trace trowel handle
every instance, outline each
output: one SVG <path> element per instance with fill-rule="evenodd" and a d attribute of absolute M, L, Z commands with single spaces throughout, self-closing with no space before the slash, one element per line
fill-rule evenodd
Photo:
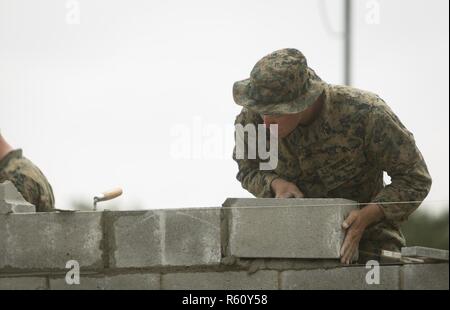
<path fill-rule="evenodd" d="M 101 201 L 105 201 L 113 199 L 119 196 L 123 193 L 123 190 L 120 188 L 116 188 L 109 191 L 103 192 L 102 194 L 95 196 L 95 198 L 94 199 L 99 202 Z"/>

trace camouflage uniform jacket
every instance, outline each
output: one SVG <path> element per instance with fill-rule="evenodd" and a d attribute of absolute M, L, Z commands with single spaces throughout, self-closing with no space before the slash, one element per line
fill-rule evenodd
<path fill-rule="evenodd" d="M 41 212 L 50 212 L 54 207 L 54 197 L 51 185 L 49 183 L 41 171 L 28 159 L 22 156 L 22 150 L 18 149 L 7 154 L 4 158 L 0 160 L 0 183 L 8 180 L 12 182 L 25 199 L 36 207 L 36 211 Z"/>
<path fill-rule="evenodd" d="M 325 99 L 323 107 L 315 120 L 307 126 L 299 126 L 285 138 L 279 139 L 278 152 L 278 164 L 275 170 L 263 171 L 258 169 L 259 165 L 258 159 L 236 159 L 236 146 L 232 157 L 238 164 L 239 170 L 237 177 L 242 186 L 257 197 L 274 197 L 270 185 L 272 180 L 279 177 L 296 184 L 307 198 L 345 198 L 360 202 L 360 207 L 364 207 L 363 203 L 379 202 L 385 216 L 384 220 L 366 229 L 360 244 L 360 253 L 379 253 L 379 249 L 398 250 L 406 244 L 399 226 L 420 204 L 427 195 L 431 186 L 431 179 L 425 162 L 415 143 L 413 134 L 409 132 L 385 102 L 375 94 L 345 86 L 327 85 L 325 92 Z M 243 107 L 234 124 L 263 124 L 261 116 Z M 383 170 L 391 177 L 391 183 L 386 186 L 383 181 Z"/>

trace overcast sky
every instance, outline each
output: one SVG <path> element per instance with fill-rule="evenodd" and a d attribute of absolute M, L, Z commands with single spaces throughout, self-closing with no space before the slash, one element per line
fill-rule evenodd
<path fill-rule="evenodd" d="M 0 127 L 5 137 L 43 170 L 54 188 L 58 208 L 70 208 L 73 201 L 91 202 L 94 193 L 119 185 L 124 188 L 124 195 L 113 204 L 120 208 L 217 207 L 228 197 L 251 197 L 236 180 L 237 167 L 231 158 L 233 142 L 232 124 L 240 108 L 233 103 L 231 89 L 234 81 L 246 78 L 256 61 L 271 51 L 286 47 L 298 48 L 304 53 L 310 66 L 328 83 L 343 84 L 342 45 L 342 1 L 298 0 L 245 1 L 241 0 L 213 1 L 75 0 L 0 0 Z M 437 213 L 448 207 L 449 191 L 449 90 L 449 65 L 448 0 L 354 0 L 353 86 L 379 93 L 414 135 L 435 182 L 423 208 Z"/>

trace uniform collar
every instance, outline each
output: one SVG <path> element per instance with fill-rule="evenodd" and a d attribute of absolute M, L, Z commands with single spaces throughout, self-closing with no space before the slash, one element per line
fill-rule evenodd
<path fill-rule="evenodd" d="M 22 156 L 22 149 L 17 149 L 10 152 L 4 157 L 0 160 L 0 171 L 2 170 L 8 165 L 9 161 L 15 158 L 21 158 Z"/>

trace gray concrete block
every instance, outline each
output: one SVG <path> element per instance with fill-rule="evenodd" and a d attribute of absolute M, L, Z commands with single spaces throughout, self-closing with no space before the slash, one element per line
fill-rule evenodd
<path fill-rule="evenodd" d="M 402 289 L 407 290 L 449 290 L 449 267 L 448 263 L 440 263 L 438 264 L 410 264 L 402 266 L 402 279 L 401 281 L 402 285 Z"/>
<path fill-rule="evenodd" d="M 223 210 L 228 221 L 227 225 L 228 235 L 226 254 L 241 257 L 278 258 L 307 258 L 336 259 L 340 257 L 339 252 L 345 233 L 340 226 L 351 210 L 357 209 L 357 203 L 344 199 L 280 199 L 266 198 L 260 199 L 246 198 L 240 199 L 232 198 L 225 201 Z"/>
<path fill-rule="evenodd" d="M 108 276 L 100 275 L 96 275 L 80 276 L 80 283 L 71 285 L 67 284 L 64 278 L 50 278 L 50 288 L 53 290 L 155 290 L 160 289 L 160 274 L 154 273 L 128 273 L 129 274 L 106 275 Z"/>
<path fill-rule="evenodd" d="M 110 212 L 105 213 L 109 233 L 110 261 L 111 267 L 139 267 L 208 265 L 219 264 L 221 259 L 220 242 L 220 208 L 205 208 L 204 210 L 194 209 L 172 209 L 148 211 Z"/>
<path fill-rule="evenodd" d="M 296 271 L 283 271 L 281 274 L 281 289 L 302 290 L 399 290 L 399 282 L 400 273 L 399 266 L 379 266 L 379 284 L 368 284 L 366 281 L 366 275 L 371 270 L 364 267 L 358 267 L 347 267 L 331 269 L 302 270 Z"/>
<path fill-rule="evenodd" d="M 187 290 L 242 290 L 246 289 L 251 290 L 267 290 L 278 289 L 278 271 L 264 271 L 260 271 L 249 275 L 246 271 L 226 272 L 204 272 L 182 273 L 171 273 L 162 275 L 162 289 Z"/>
<path fill-rule="evenodd" d="M 33 269 L 64 269 L 68 260 L 76 260 L 82 269 L 92 269 L 103 268 L 101 244 L 102 240 L 101 213 L 89 212 L 75 212 L 73 213 L 41 213 L 19 214 L 0 215 L 0 266 L 0 270 Z"/>
<path fill-rule="evenodd" d="M 422 258 L 427 259 L 433 259 L 437 260 L 448 261 L 449 259 L 449 252 L 448 250 L 444 250 L 432 248 L 418 246 L 415 246 L 411 247 L 403 247 L 401 250 L 401 255 L 404 257 Z"/>
<path fill-rule="evenodd" d="M 109 249 L 109 257 L 110 267 L 114 268 L 129 267 L 138 267 L 157 266 L 161 265 L 162 259 L 162 252 L 164 239 L 160 229 L 160 221 L 162 220 L 158 211 L 127 211 L 125 212 L 105 212 L 105 220 L 107 229 Z"/>
<path fill-rule="evenodd" d="M 200 209 L 188 209 L 166 210 L 165 215 L 165 242 L 163 254 L 163 265 L 183 266 L 220 264 L 221 257 L 220 238 L 220 208 L 204 208 Z"/>
<path fill-rule="evenodd" d="M 0 290 L 43 290 L 47 289 L 47 281 L 46 277 L 37 277 L 26 276 L 22 277 L 0 277 Z"/>
<path fill-rule="evenodd" d="M 26 213 L 35 212 L 35 206 L 24 199 L 20 192 L 19 192 L 11 181 L 6 181 L 0 184 L 0 214 L 17 213 Z"/>

